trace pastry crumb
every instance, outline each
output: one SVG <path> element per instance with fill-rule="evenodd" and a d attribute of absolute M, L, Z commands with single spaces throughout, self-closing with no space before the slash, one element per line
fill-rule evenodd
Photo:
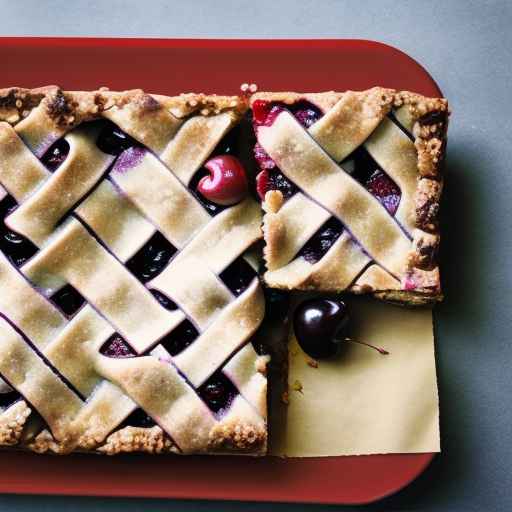
<path fill-rule="evenodd" d="M 318 368 L 319 365 L 317 361 L 312 359 L 310 359 L 307 361 L 307 365 L 313 368 Z"/>
<path fill-rule="evenodd" d="M 303 393 L 303 387 L 302 383 L 298 380 L 295 380 L 292 386 L 292 389 L 295 391 L 299 391 L 297 392 Z"/>

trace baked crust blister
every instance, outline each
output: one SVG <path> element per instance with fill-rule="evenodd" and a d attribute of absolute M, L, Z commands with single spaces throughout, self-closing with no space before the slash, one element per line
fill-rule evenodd
<path fill-rule="evenodd" d="M 419 305 L 440 301 L 442 297 L 437 257 L 439 244 L 439 206 L 443 183 L 442 174 L 449 109 L 445 98 L 429 98 L 409 92 L 376 87 L 365 91 L 327 92 L 323 93 L 261 92 L 251 96 L 251 105 L 284 105 L 270 123 L 254 124 L 258 143 L 274 161 L 278 169 L 299 189 L 297 193 L 285 201 L 280 190 L 267 190 L 263 203 L 266 270 L 264 277 L 269 286 L 284 289 L 363 293 L 400 304 Z M 337 172 L 358 148 L 364 148 L 399 187 L 401 195 L 394 223 L 391 215 L 385 215 L 377 200 L 370 202 L 362 187 L 353 179 L 342 179 Z M 317 263 L 311 264 L 297 255 L 299 250 L 330 215 L 337 217 L 348 229 Z M 314 106 L 323 114 L 321 118 L 306 128 L 294 120 L 287 109 L 305 102 Z"/>
<path fill-rule="evenodd" d="M 0 201 L 10 197 L 17 207 L 6 212 L 6 228 L 32 242 L 35 255 L 17 265 L 0 251 L 0 321 L 3 335 L 0 341 L 0 397 L 19 392 L 18 399 L 0 408 L 0 445 L 60 454 L 79 451 L 113 454 L 138 451 L 149 453 L 226 453 L 265 454 L 267 443 L 267 356 L 257 354 L 250 341 L 264 318 L 264 298 L 257 275 L 235 295 L 219 277 L 235 260 L 245 258 L 246 251 L 261 237 L 261 212 L 257 202 L 249 198 L 211 217 L 188 188 L 191 180 L 225 135 L 235 127 L 248 108 L 246 97 L 189 94 L 172 97 L 148 94 L 140 90 L 115 92 L 103 89 L 87 92 L 70 92 L 51 86 L 32 90 L 17 88 L 0 90 Z M 170 263 L 147 283 L 138 281 L 124 266 L 156 234 L 161 233 L 177 251 Z M 100 151 L 96 143 L 103 125 L 89 121 L 109 120 L 138 143 L 117 156 Z M 222 410 L 210 410 L 199 391 L 216 372 L 237 391 Z M 171 355 L 161 341 L 187 318 L 194 322 L 198 337 L 176 355 Z M 49 298 L 69 284 L 86 298 L 85 305 L 68 317 Z M 70 147 L 66 158 L 52 174 L 40 160 L 54 143 L 64 138 Z M 101 352 L 106 342 L 117 337 L 120 332 L 136 357 L 108 357 Z M 124 423 L 139 408 L 155 423 L 141 427 Z M 161 306 L 152 291 L 173 299 L 176 309 Z"/>

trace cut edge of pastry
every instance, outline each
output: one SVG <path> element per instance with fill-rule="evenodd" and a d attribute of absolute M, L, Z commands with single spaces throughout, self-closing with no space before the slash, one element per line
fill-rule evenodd
<path fill-rule="evenodd" d="M 403 286 L 402 290 L 386 289 L 376 289 L 366 286 L 358 286 L 354 284 L 346 289 L 332 289 L 327 282 L 321 289 L 315 286 L 314 291 L 329 292 L 349 292 L 357 294 L 370 294 L 379 299 L 403 305 L 431 305 L 443 300 L 437 258 L 440 240 L 439 223 L 439 212 L 443 182 L 442 167 L 445 159 L 448 120 L 451 113 L 447 99 L 438 97 L 429 97 L 409 91 L 401 91 L 379 87 L 375 87 L 366 90 L 337 92 L 331 91 L 310 93 L 290 92 L 257 92 L 250 97 L 250 108 L 258 100 L 269 102 L 279 102 L 289 105 L 305 100 L 317 106 L 324 111 L 332 107 L 348 92 L 363 96 L 371 95 L 378 99 L 381 95 L 382 105 L 389 104 L 392 109 L 405 109 L 404 118 L 409 126 L 417 153 L 418 183 L 415 194 L 414 230 L 411 247 L 403 273 L 400 277 Z M 272 287 L 287 290 L 312 291 L 311 286 L 298 284 L 292 286 L 272 283 Z M 263 208 L 266 212 L 264 219 L 264 232 L 266 224 L 265 219 L 270 219 L 275 209 L 264 201 Z M 265 245 L 265 257 L 279 250 L 277 247 L 271 248 Z M 433 282 L 433 275 L 437 275 L 437 282 Z"/>

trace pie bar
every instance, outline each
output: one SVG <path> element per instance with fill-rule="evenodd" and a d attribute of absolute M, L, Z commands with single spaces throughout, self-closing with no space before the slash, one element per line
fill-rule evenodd
<path fill-rule="evenodd" d="M 30 90 L 17 88 L 0 90 L 0 445 L 53 453 L 86 452 L 113 454 L 125 452 L 266 454 L 267 444 L 267 351 L 274 353 L 274 368 L 286 368 L 286 346 L 270 346 L 287 331 L 288 295 L 277 289 L 365 293 L 403 304 L 425 304 L 441 300 L 437 251 L 439 243 L 438 215 L 448 114 L 447 101 L 380 88 L 359 92 L 299 94 L 295 93 L 253 93 L 253 86 L 240 96 L 191 94 L 169 97 L 134 91 L 66 92 L 53 86 Z M 258 275 L 261 237 L 263 241 L 268 304 Z"/>
<path fill-rule="evenodd" d="M 266 368 L 268 356 L 257 353 L 254 341 L 264 316 L 265 301 L 250 250 L 261 235 L 261 206 L 247 194 L 247 180 L 237 157 L 240 121 L 249 106 L 245 98 L 187 94 L 176 97 L 150 95 L 138 90 L 123 92 L 65 92 L 54 86 L 31 90 L 15 88 L 0 90 L 0 445 L 28 448 L 40 452 L 91 451 L 110 454 L 133 451 L 188 453 L 265 453 L 267 443 Z"/>
<path fill-rule="evenodd" d="M 311 290 L 330 292 L 370 293 L 379 298 L 410 305 L 432 303 L 442 299 L 437 255 L 439 242 L 438 212 L 442 183 L 440 172 L 445 150 L 448 109 L 446 100 L 376 87 L 362 92 L 331 92 L 310 94 L 262 92 L 251 97 L 253 121 L 257 142 L 253 150 L 258 167 L 257 188 L 263 203 L 266 271 L 263 278 L 269 287 L 293 290 Z"/>

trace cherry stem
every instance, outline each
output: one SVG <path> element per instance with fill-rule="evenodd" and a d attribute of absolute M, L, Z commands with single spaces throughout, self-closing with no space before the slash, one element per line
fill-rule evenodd
<path fill-rule="evenodd" d="M 351 339 L 353 338 L 346 337 L 341 340 L 338 341 L 341 341 L 363 345 L 371 348 L 377 351 L 381 354 L 384 355 L 388 355 L 390 354 L 387 350 L 362 341 Z"/>

